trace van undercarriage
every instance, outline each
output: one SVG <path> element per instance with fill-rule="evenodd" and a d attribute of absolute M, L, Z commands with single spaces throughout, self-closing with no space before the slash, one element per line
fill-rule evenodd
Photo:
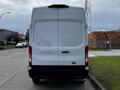
<path fill-rule="evenodd" d="M 75 79 L 83 79 L 87 77 L 88 76 L 89 67 L 87 66 L 42 66 L 44 65 L 40 66 L 31 66 L 28 71 L 30 77 L 32 78 L 47 79 L 62 78 L 67 78 L 70 79 L 68 78 Z M 88 68 L 88 69 L 87 71 L 86 67 Z"/>

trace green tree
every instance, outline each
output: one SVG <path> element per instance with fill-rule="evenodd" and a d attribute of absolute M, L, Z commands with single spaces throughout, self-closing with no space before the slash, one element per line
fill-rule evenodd
<path fill-rule="evenodd" d="M 15 34 L 12 34 L 7 37 L 7 41 L 13 41 L 17 43 L 20 41 L 18 33 L 13 33 Z"/>
<path fill-rule="evenodd" d="M 28 42 L 29 40 L 29 30 L 28 28 L 26 34 L 25 38 Z"/>

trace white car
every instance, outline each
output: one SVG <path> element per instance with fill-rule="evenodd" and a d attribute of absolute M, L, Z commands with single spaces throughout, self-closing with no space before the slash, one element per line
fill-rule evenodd
<path fill-rule="evenodd" d="M 28 43 L 26 42 L 22 42 L 24 47 L 27 47 L 28 45 Z"/>
<path fill-rule="evenodd" d="M 18 44 L 17 42 L 16 48 L 23 48 L 24 46 L 25 45 L 21 42 L 19 42 Z"/>
<path fill-rule="evenodd" d="M 50 5 L 52 6 L 34 8 L 32 14 L 31 24 L 29 34 L 29 64 L 28 69 L 29 75 L 32 79 L 34 83 L 38 83 L 40 79 L 51 78 L 64 78 L 81 79 L 85 79 L 88 75 L 89 68 L 88 63 L 88 45 L 87 32 L 87 28 L 85 14 L 84 8 L 74 7 L 69 6 L 65 5 Z"/>

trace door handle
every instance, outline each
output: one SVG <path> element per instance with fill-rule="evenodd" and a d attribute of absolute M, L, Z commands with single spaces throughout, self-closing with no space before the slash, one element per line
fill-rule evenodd
<path fill-rule="evenodd" d="M 69 53 L 69 51 L 63 51 L 60 53 Z"/>

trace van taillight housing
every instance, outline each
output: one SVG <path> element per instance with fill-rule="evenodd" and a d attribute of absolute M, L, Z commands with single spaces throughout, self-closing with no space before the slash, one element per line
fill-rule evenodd
<path fill-rule="evenodd" d="M 85 49 L 85 64 L 88 65 L 88 46 L 86 46 Z"/>
<path fill-rule="evenodd" d="M 32 63 L 32 48 L 33 47 L 29 46 L 29 65 L 33 64 Z"/>

